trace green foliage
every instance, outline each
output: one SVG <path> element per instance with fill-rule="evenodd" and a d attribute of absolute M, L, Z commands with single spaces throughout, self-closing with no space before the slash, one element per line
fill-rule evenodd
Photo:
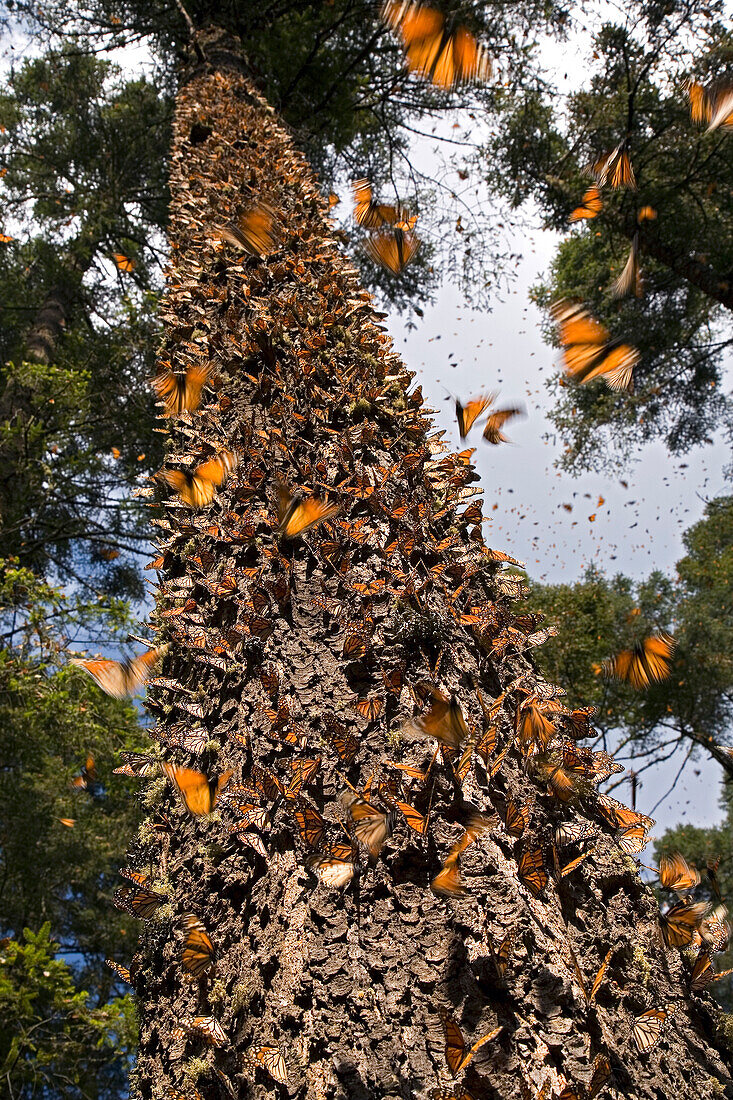
<path fill-rule="evenodd" d="M 724 744 L 733 718 L 733 603 L 733 497 L 722 497 L 708 503 L 704 517 L 684 535 L 687 554 L 678 564 L 674 581 L 656 571 L 640 583 L 619 575 L 610 580 L 591 567 L 577 584 L 534 586 L 530 602 L 560 629 L 558 637 L 548 640 L 537 653 L 540 666 L 550 679 L 566 687 L 574 704 L 596 705 L 599 713 L 593 724 L 606 736 L 613 734 L 633 744 L 634 753 L 657 753 L 676 743 Z M 671 678 L 642 691 L 606 678 L 601 672 L 602 661 L 661 629 L 673 632 L 677 642 Z"/>
<path fill-rule="evenodd" d="M 21 936 L 0 942 L 0 1076 L 5 1094 L 19 1100 L 47 1097 L 97 1100 L 118 1095 L 123 1084 L 126 1061 L 125 1052 L 134 1044 L 136 1037 L 135 1015 L 131 997 L 116 998 L 95 1008 L 88 992 L 78 988 L 70 966 L 57 957 L 58 944 L 53 942 L 48 921 L 35 932 L 26 927 Z"/>
<path fill-rule="evenodd" d="M 487 148 L 486 174 L 490 183 L 516 210 L 530 199 L 537 204 L 546 227 L 568 232 L 568 217 L 591 182 L 583 168 L 627 139 L 639 192 L 603 190 L 603 210 L 595 220 L 578 223 L 561 244 L 536 298 L 542 306 L 564 297 L 581 299 L 612 333 L 635 345 L 641 353 L 632 396 L 613 394 L 602 383 L 558 389 L 557 378 L 548 383 L 557 400 L 552 419 L 568 445 L 561 463 L 571 471 L 608 468 L 614 457 L 620 465 L 642 443 L 661 437 L 674 454 L 709 440 L 714 429 L 731 421 L 730 401 L 721 391 L 723 362 L 731 341 L 730 311 L 733 301 L 728 274 L 733 267 L 733 195 L 725 183 L 733 170 L 733 144 L 725 133 L 706 134 L 692 123 L 683 84 L 688 75 L 725 85 L 731 71 L 731 35 L 715 4 L 665 5 L 663 18 L 649 3 L 635 3 L 623 26 L 607 22 L 595 34 L 585 87 L 564 98 L 539 82 L 506 99 L 506 121 Z M 610 286 L 623 267 L 638 229 L 645 296 L 617 301 Z M 657 210 L 657 218 L 637 225 L 637 211 L 645 204 Z"/>

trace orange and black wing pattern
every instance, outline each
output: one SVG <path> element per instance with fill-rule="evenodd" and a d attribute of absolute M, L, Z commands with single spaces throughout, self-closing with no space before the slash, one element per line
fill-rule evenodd
<path fill-rule="evenodd" d="M 478 44 L 472 34 L 463 25 L 449 31 L 442 12 L 413 1 L 387 0 L 382 9 L 383 18 L 388 25 L 399 33 L 404 46 L 409 70 L 430 80 L 438 86 L 448 89 L 462 83 L 486 80 L 491 76 L 491 61 L 484 47 Z"/>
<path fill-rule="evenodd" d="M 553 317 L 559 327 L 559 337 L 563 352 L 564 369 L 571 378 L 580 383 L 585 383 L 601 377 L 612 390 L 625 391 L 631 389 L 633 370 L 639 360 L 639 352 L 632 346 L 611 338 L 607 330 L 580 305 L 565 300 L 555 303 L 552 309 Z"/>

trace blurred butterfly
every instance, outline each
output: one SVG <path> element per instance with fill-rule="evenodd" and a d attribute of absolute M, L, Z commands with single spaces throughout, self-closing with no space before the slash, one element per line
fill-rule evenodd
<path fill-rule="evenodd" d="M 687 863 L 684 857 L 679 853 L 675 853 L 669 856 L 662 856 L 659 861 L 659 879 L 663 888 L 682 893 L 686 893 L 695 888 L 700 882 L 701 877 L 698 871 Z"/>
<path fill-rule="evenodd" d="M 83 768 L 81 774 L 72 779 L 71 784 L 74 789 L 85 790 L 95 781 L 97 777 L 94 758 L 91 754 L 88 754 Z"/>
<path fill-rule="evenodd" d="M 184 925 L 185 937 L 182 950 L 182 964 L 191 980 L 200 980 L 215 969 L 215 958 L 213 945 L 202 922 L 192 914 L 187 914 L 184 919 Z"/>
<path fill-rule="evenodd" d="M 518 866 L 518 873 L 520 880 L 527 888 L 534 897 L 538 897 L 548 883 L 548 875 L 544 865 L 543 853 L 541 847 L 525 850 L 520 859 Z"/>
<path fill-rule="evenodd" d="M 238 213 L 237 217 L 219 231 L 221 238 L 226 242 L 242 249 L 252 256 L 264 256 L 272 251 L 274 243 L 273 225 L 274 221 L 274 211 L 265 203 L 259 202 Z"/>
<path fill-rule="evenodd" d="M 455 407 L 459 430 L 460 438 L 464 440 L 475 422 L 493 402 L 495 394 L 484 394 L 470 400 L 464 405 L 459 399 L 455 398 Z"/>
<path fill-rule="evenodd" d="M 366 846 L 372 856 L 377 857 L 381 851 L 384 843 L 392 833 L 394 818 L 393 813 L 385 813 L 379 810 L 361 796 L 356 796 L 349 801 L 348 812 L 354 824 L 354 834 L 358 840 Z"/>
<path fill-rule="evenodd" d="M 398 31 L 405 47 L 408 69 L 431 80 L 436 85 L 448 89 L 462 82 L 485 80 L 491 76 L 491 62 L 487 53 L 464 26 L 457 27 L 453 33 L 448 30 L 442 12 L 411 0 L 387 0 L 382 9 L 383 20 L 394 30 Z"/>
<path fill-rule="evenodd" d="M 638 233 L 633 237 L 628 258 L 623 270 L 610 286 L 613 297 L 622 298 L 631 295 L 641 298 L 643 291 L 638 256 L 639 244 Z"/>
<path fill-rule="evenodd" d="M 642 690 L 654 682 L 660 682 L 669 677 L 671 670 L 671 659 L 675 644 L 673 637 L 665 632 L 646 638 L 632 649 L 623 651 L 603 664 L 605 674 L 629 682 L 632 687 Z"/>
<path fill-rule="evenodd" d="M 565 371 L 581 384 L 601 376 L 611 389 L 622 391 L 630 389 L 634 368 L 640 357 L 636 349 L 618 340 L 611 340 L 608 331 L 590 316 L 582 306 L 564 300 L 553 304 L 552 316 L 560 328 L 559 336 L 563 351 Z"/>
<path fill-rule="evenodd" d="M 625 829 L 632 826 L 641 825 L 647 830 L 654 825 L 655 821 L 645 814 L 632 810 L 619 801 L 607 795 L 599 793 L 597 797 L 597 807 L 599 812 L 610 825 L 618 829 Z"/>
<path fill-rule="evenodd" d="M 517 709 L 517 732 L 520 746 L 525 753 L 530 748 L 534 748 L 544 750 L 557 732 L 552 722 L 547 719 L 536 704 L 529 704 Z"/>
<path fill-rule="evenodd" d="M 589 175 L 593 176 L 601 187 L 608 185 L 613 189 L 619 189 L 624 187 L 636 190 L 636 182 L 630 159 L 624 141 L 609 153 L 602 156 L 585 169 Z"/>
<path fill-rule="evenodd" d="M 558 848 L 560 848 L 589 839 L 597 837 L 597 829 L 590 822 L 567 822 L 560 825 L 555 829 L 554 840 Z"/>
<path fill-rule="evenodd" d="M 400 207 L 376 203 L 373 199 L 371 186 L 366 178 L 362 178 L 353 183 L 355 207 L 354 218 L 360 226 L 370 229 L 374 229 L 386 224 L 393 225 L 397 222 L 403 220 L 404 213 Z"/>
<path fill-rule="evenodd" d="M 199 364 L 190 364 L 183 375 L 167 367 L 153 379 L 153 386 L 160 400 L 164 402 L 166 416 L 173 416 L 185 411 L 195 411 L 200 403 L 202 391 L 210 372 L 210 367 Z"/>
<path fill-rule="evenodd" d="M 264 1046 L 254 1053 L 254 1057 L 258 1064 L 263 1067 L 270 1076 L 277 1082 L 286 1086 L 288 1079 L 288 1074 L 286 1064 L 282 1054 L 278 1048 L 274 1046 Z"/>
<path fill-rule="evenodd" d="M 59 822 L 66 827 L 73 828 L 75 825 L 75 819 L 65 818 L 58 818 Z"/>
<path fill-rule="evenodd" d="M 691 904 L 681 900 L 664 913 L 660 913 L 659 917 L 663 940 L 668 947 L 684 947 L 691 943 L 694 935 L 709 906 L 705 901 Z"/>
<path fill-rule="evenodd" d="M 467 1047 L 462 1031 L 453 1017 L 445 1009 L 440 1008 L 439 1013 L 445 1038 L 445 1055 L 447 1066 L 454 1077 L 464 1070 L 472 1060 L 480 1048 L 493 1039 L 502 1031 L 502 1027 L 497 1027 L 479 1039 L 471 1048 Z"/>
<path fill-rule="evenodd" d="M 162 767 L 166 775 L 176 787 L 187 810 L 195 816 L 207 815 L 213 812 L 221 792 L 233 774 L 232 770 L 225 771 L 216 779 L 209 779 L 207 775 L 197 770 L 182 767 L 169 762 L 163 762 Z"/>
<path fill-rule="evenodd" d="M 427 713 L 407 723 L 407 727 L 428 737 L 434 737 L 449 748 L 458 749 L 462 741 L 469 735 L 461 709 L 454 697 L 447 699 L 441 692 L 429 685 L 423 685 L 432 703 Z"/>
<path fill-rule="evenodd" d="M 302 498 L 295 494 L 291 494 L 284 482 L 278 480 L 278 501 L 279 533 L 285 538 L 294 538 L 339 512 L 339 504 L 326 504 L 313 496 Z"/>
<path fill-rule="evenodd" d="M 694 80 L 690 79 L 684 84 L 690 103 L 690 112 L 692 121 L 698 125 L 709 123 L 712 115 L 712 106 L 709 95 L 704 87 Z"/>
<path fill-rule="evenodd" d="M 730 925 L 726 918 L 728 910 L 724 904 L 719 904 L 699 925 L 698 931 L 703 945 L 708 952 L 717 953 L 724 951 L 728 944 L 731 933 Z"/>
<path fill-rule="evenodd" d="M 325 719 L 325 727 L 324 736 L 328 742 L 335 750 L 342 761 L 348 765 L 352 763 L 359 749 L 359 740 L 333 717 L 329 715 Z"/>
<path fill-rule="evenodd" d="M 134 260 L 121 253 L 114 253 L 112 257 L 118 269 L 119 270 L 125 273 L 130 273 L 134 270 L 136 265 Z"/>
<path fill-rule="evenodd" d="M 631 1033 L 632 1038 L 638 1050 L 642 1053 L 648 1053 L 660 1039 L 663 1025 L 667 1015 L 667 1011 L 660 1009 L 650 1009 L 635 1018 Z"/>
<path fill-rule="evenodd" d="M 707 875 L 712 891 L 718 900 L 722 902 L 722 896 L 720 890 L 717 873 L 720 862 L 720 857 L 707 859 L 706 870 Z"/>
<path fill-rule="evenodd" d="M 384 229 L 376 231 L 363 242 L 363 247 L 373 260 L 393 273 L 398 275 L 411 261 L 417 252 L 421 241 L 411 229 L 403 229 L 396 226 L 390 229 Z"/>
<path fill-rule="evenodd" d="M 236 466 L 237 462 L 236 455 L 230 451 L 224 451 L 198 465 L 192 472 L 177 470 L 160 470 L 158 476 L 176 491 L 181 500 L 193 508 L 201 508 L 211 503 L 217 490 Z"/>
<path fill-rule="evenodd" d="M 523 406 L 519 406 L 510 408 L 498 410 L 491 413 L 488 418 L 483 433 L 483 439 L 494 446 L 504 442 L 509 442 L 508 438 L 504 435 L 501 429 L 506 422 L 515 417 L 525 415 L 525 410 Z"/>
<path fill-rule="evenodd" d="M 719 90 L 714 97 L 707 97 L 708 132 L 722 127 L 725 131 L 733 129 L 733 90 L 729 87 Z"/>
<path fill-rule="evenodd" d="M 357 850 L 351 845 L 332 845 L 326 854 L 309 857 L 308 866 L 314 870 L 323 884 L 337 888 L 344 888 L 352 879 L 355 872 L 358 854 Z"/>
<path fill-rule="evenodd" d="M 657 213 L 656 209 L 649 205 L 644 205 L 639 210 L 637 214 L 637 223 L 641 224 L 645 221 L 657 220 Z"/>
<path fill-rule="evenodd" d="M 598 187 L 593 186 L 586 190 L 582 198 L 580 205 L 573 210 L 569 217 L 571 223 L 581 220 L 590 220 L 596 217 L 602 208 L 603 204 Z"/>
<path fill-rule="evenodd" d="M 121 699 L 133 694 L 144 681 L 158 660 L 166 650 L 167 646 L 150 649 L 139 657 L 121 662 L 106 659 L 92 660 L 72 658 L 70 663 L 82 668 L 89 674 L 103 691 L 112 697 Z"/>

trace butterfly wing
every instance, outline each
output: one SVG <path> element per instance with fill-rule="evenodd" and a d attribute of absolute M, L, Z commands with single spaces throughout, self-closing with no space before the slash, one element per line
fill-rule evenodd
<path fill-rule="evenodd" d="M 192 915 L 186 915 L 184 927 L 186 933 L 182 950 L 182 964 L 190 979 L 201 979 L 212 971 L 215 965 L 214 947 L 202 922 Z"/>
<path fill-rule="evenodd" d="M 639 1052 L 648 1053 L 660 1039 L 664 1022 L 667 1015 L 666 1011 L 661 1009 L 651 1009 L 636 1017 L 632 1029 L 631 1036 Z"/>
<path fill-rule="evenodd" d="M 465 439 L 468 433 L 475 422 L 492 403 L 494 399 L 494 395 L 482 395 L 477 398 L 472 399 L 464 405 L 457 398 L 455 402 L 456 413 L 459 429 L 460 438 Z"/>
<path fill-rule="evenodd" d="M 165 773 L 177 789 L 186 808 L 195 816 L 201 816 L 210 814 L 214 807 L 215 802 L 208 777 L 203 773 L 194 769 L 184 768 L 170 762 L 163 762 L 162 766 Z"/>
<path fill-rule="evenodd" d="M 547 884 L 548 880 L 548 875 L 544 865 L 543 853 L 541 847 L 525 850 L 519 861 L 518 870 L 520 880 L 534 897 L 538 897 Z"/>
<path fill-rule="evenodd" d="M 582 198 L 580 205 L 573 210 L 569 218 L 571 223 L 581 220 L 590 220 L 596 217 L 602 208 L 603 204 L 598 187 L 593 187 L 587 189 Z"/>

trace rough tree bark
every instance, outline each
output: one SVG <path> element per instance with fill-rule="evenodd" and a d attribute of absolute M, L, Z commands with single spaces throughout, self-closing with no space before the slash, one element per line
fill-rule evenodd
<path fill-rule="evenodd" d="M 505 572 L 505 557 L 484 546 L 468 484 L 477 479 L 466 455 L 451 455 L 443 444 L 335 237 L 311 170 L 232 57 L 197 68 L 179 93 L 172 160 L 171 272 L 162 316 L 166 329 L 161 359 L 182 368 L 196 360 L 213 365 L 217 388 L 200 410 L 172 422 L 169 463 L 187 466 L 225 447 L 237 451 L 239 465 L 210 505 L 195 513 L 174 497 L 155 514 L 160 542 L 157 637 L 170 645 L 148 699 L 163 757 L 210 775 L 235 772 L 212 814 L 193 817 L 182 807 L 169 781 L 152 780 L 145 795 L 150 812 L 129 859 L 166 901 L 143 926 L 136 985 L 142 1022 L 135 1086 L 142 1097 L 185 1096 L 290 1096 L 302 1098 L 550 1097 L 574 1081 L 581 1097 L 601 1053 L 611 1061 L 606 1094 L 644 1098 L 733 1096 L 727 1050 L 710 996 L 689 993 L 689 964 L 661 944 L 657 903 L 599 810 L 597 788 L 586 778 L 568 803 L 558 800 L 538 776 L 531 744 L 517 736 L 533 698 L 545 713 L 554 754 L 583 717 L 563 711 L 559 690 L 541 681 L 531 660 L 535 625 L 521 611 L 522 584 Z M 389 793 L 377 786 L 402 779 L 403 799 L 429 818 L 424 836 L 411 829 L 401 811 L 378 859 L 360 849 L 355 876 L 342 890 L 323 885 L 306 860 L 330 844 L 349 842 L 343 791 L 370 789 L 374 806 L 390 810 Z M 394 768 L 388 760 L 427 770 L 437 745 L 404 723 L 427 709 L 418 685 L 428 680 L 456 698 L 469 728 L 467 752 L 439 752 L 424 782 Z M 340 503 L 340 514 L 299 539 L 278 538 L 276 477 Z M 265 259 L 250 257 L 217 240 L 218 229 L 254 199 L 276 210 L 276 247 Z M 271 789 L 259 799 L 270 820 L 234 835 L 248 787 L 266 767 L 287 788 L 297 761 L 319 758 L 321 767 L 295 800 Z M 439 896 L 429 886 L 475 809 L 495 816 L 461 858 L 464 895 Z M 187 913 L 200 918 L 214 943 L 217 970 L 197 983 L 181 967 L 181 921 Z M 597 846 L 571 874 L 553 875 L 553 830 L 566 821 L 589 823 Z M 456 1018 L 469 1044 L 498 1026 L 502 1030 L 455 1079 L 447 1068 L 439 1009 Z M 669 1010 L 658 1045 L 641 1055 L 629 1038 L 635 1015 L 662 1006 Z M 550 879 L 537 896 L 517 876 L 522 853 L 539 849 Z M 216 1017 L 227 1039 L 210 1047 L 201 1033 L 175 1034 L 182 1022 L 199 1015 Z M 325 840 L 304 841 L 293 814 L 307 804 L 325 818 Z M 266 1046 L 279 1047 L 287 1066 L 287 1085 L 277 1084 L 255 1057 Z M 532 817 L 520 839 L 506 832 L 508 799 L 532 804 Z M 571 966 L 571 944 L 588 987 L 609 950 L 607 974 L 589 1006 Z M 502 974 L 489 949 L 509 933 L 513 944 Z M 378 699 L 382 710 L 370 720 L 355 705 Z M 336 749 L 339 733 L 356 738 L 352 747 Z M 584 847 L 561 851 L 562 864 Z"/>

